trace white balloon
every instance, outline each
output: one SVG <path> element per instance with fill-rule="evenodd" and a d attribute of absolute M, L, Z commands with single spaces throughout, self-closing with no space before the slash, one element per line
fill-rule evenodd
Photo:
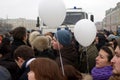
<path fill-rule="evenodd" d="M 39 9 L 39 15 L 40 17 L 47 26 L 52 28 L 56 28 L 60 26 L 63 22 L 65 18 L 66 14 L 66 9 L 64 4 L 62 0 L 40 0 Z"/>
<path fill-rule="evenodd" d="M 97 33 L 95 24 L 91 21 L 86 19 L 83 19 L 79 21 L 75 24 L 74 31 L 74 35 L 76 39 L 82 46 L 86 47 L 90 45 L 91 45 L 91 44 L 94 40 L 96 36 L 96 31 Z"/>

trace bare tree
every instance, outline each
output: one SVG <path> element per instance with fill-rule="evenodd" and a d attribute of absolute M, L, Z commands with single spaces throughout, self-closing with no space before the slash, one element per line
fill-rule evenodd
<path fill-rule="evenodd" d="M 13 24 L 2 23 L 0 20 L 0 31 L 1 35 L 3 33 L 5 33 L 11 30 L 13 26 L 11 25 Z"/>

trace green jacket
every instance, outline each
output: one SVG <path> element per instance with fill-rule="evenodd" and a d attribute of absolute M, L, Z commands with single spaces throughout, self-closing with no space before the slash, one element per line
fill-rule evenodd
<path fill-rule="evenodd" d="M 92 68 L 94 67 L 96 63 L 95 58 L 97 57 L 98 53 L 98 51 L 95 45 L 93 44 L 85 48 L 81 47 L 79 50 L 80 61 L 79 64 L 79 71 L 83 73 L 91 73 Z"/>

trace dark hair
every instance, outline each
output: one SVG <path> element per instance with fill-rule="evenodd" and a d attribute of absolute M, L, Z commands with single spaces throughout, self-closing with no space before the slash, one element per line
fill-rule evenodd
<path fill-rule="evenodd" d="M 117 45 L 120 49 L 120 38 L 118 38 L 117 40 L 116 38 Z"/>
<path fill-rule="evenodd" d="M 83 78 L 81 73 L 71 65 L 64 65 L 64 68 L 65 76 L 67 79 L 68 80 L 82 80 L 82 78 Z"/>
<path fill-rule="evenodd" d="M 11 46 L 10 39 L 6 37 L 2 39 L 2 43 L 0 45 L 0 52 L 3 56 L 6 55 L 6 54 L 11 52 Z"/>
<path fill-rule="evenodd" d="M 96 46 L 98 50 L 98 52 L 101 48 L 103 46 L 108 42 L 104 34 L 102 33 L 97 33 L 96 37 L 98 37 L 98 44 L 97 42 Z"/>
<path fill-rule="evenodd" d="M 115 53 L 113 48 L 110 46 L 105 46 L 101 47 L 101 49 L 108 53 L 108 61 L 110 62 L 113 57 Z"/>
<path fill-rule="evenodd" d="M 23 40 L 23 37 L 26 36 L 27 31 L 25 27 L 20 27 L 22 26 L 16 28 L 12 31 L 13 35 L 12 33 L 14 39 Z"/>
<path fill-rule="evenodd" d="M 14 55 L 14 59 L 17 60 L 18 60 L 18 57 L 20 57 L 24 59 L 25 60 L 27 60 L 33 57 L 34 57 L 34 50 L 32 50 L 32 48 L 28 46 L 24 45 L 23 45 L 21 46 L 20 46 L 15 50 Z"/>
<path fill-rule="evenodd" d="M 31 62 L 30 66 L 30 70 L 34 72 L 35 74 L 35 76 L 36 80 L 63 80 L 63 79 L 58 66 L 56 62 L 48 58 L 36 58 L 35 60 Z"/>
<path fill-rule="evenodd" d="M 54 36 L 53 32 L 48 32 L 43 35 L 47 36 L 48 34 L 52 39 Z"/>

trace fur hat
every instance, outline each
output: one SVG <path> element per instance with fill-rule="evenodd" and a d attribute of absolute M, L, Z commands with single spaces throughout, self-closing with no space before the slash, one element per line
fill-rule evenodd
<path fill-rule="evenodd" d="M 39 35 L 41 34 L 37 31 L 32 31 L 34 32 L 31 32 L 29 36 L 29 39 L 30 45 L 34 39 Z"/>
<path fill-rule="evenodd" d="M 82 73 L 83 79 L 81 80 L 93 80 L 92 76 L 90 74 Z"/>
<path fill-rule="evenodd" d="M 58 42 L 64 46 L 67 46 L 71 44 L 72 36 L 72 35 L 69 31 L 65 30 L 59 30 L 55 33 L 55 37 L 58 41 Z"/>
<path fill-rule="evenodd" d="M 5 68 L 1 66 L 0 67 L 0 80 L 11 80 L 11 76 L 8 70 Z"/>
<path fill-rule="evenodd" d="M 48 37 L 42 36 L 38 36 L 31 42 L 31 46 L 36 49 L 40 51 L 42 51 L 49 48 L 49 41 Z"/>

